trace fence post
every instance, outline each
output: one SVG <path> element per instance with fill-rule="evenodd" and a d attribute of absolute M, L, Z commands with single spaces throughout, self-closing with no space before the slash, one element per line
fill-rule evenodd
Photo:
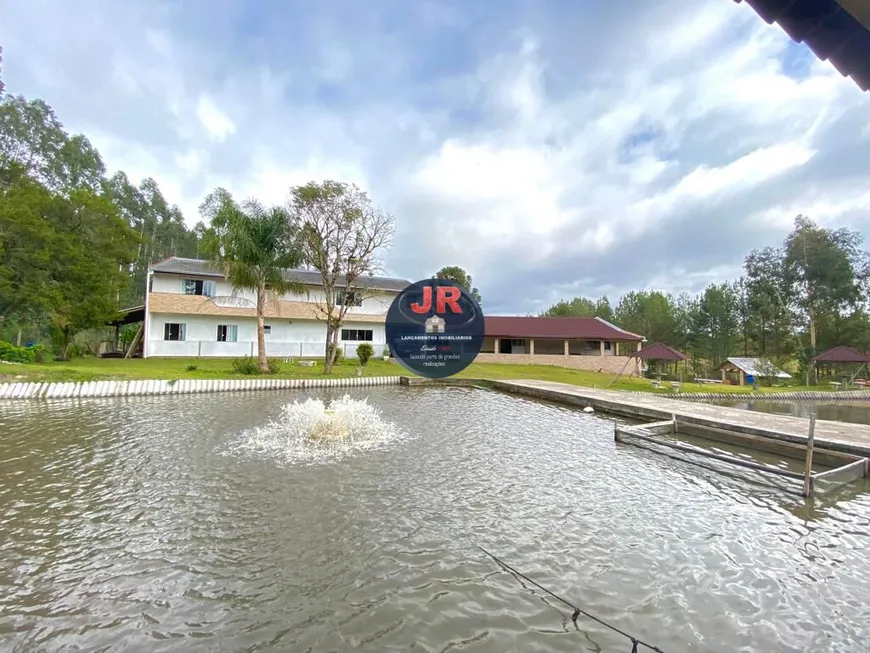
<path fill-rule="evenodd" d="M 813 484 L 812 469 L 813 457 L 814 435 L 816 416 L 815 411 L 810 414 L 809 430 L 807 438 L 807 445 L 803 493 L 803 497 L 812 497 L 814 489 Z"/>

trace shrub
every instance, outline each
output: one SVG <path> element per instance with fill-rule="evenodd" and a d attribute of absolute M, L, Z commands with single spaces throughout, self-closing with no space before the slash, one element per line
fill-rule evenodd
<path fill-rule="evenodd" d="M 66 358 L 71 360 L 72 359 L 82 357 L 85 355 L 85 350 L 80 345 L 74 344 L 70 344 L 67 349 L 67 353 Z"/>
<path fill-rule="evenodd" d="M 34 352 L 35 358 L 35 363 L 44 363 L 49 358 L 49 354 L 46 349 L 43 345 L 33 345 L 27 349 L 29 349 Z"/>
<path fill-rule="evenodd" d="M 37 351 L 35 347 L 19 347 L 4 341 L 0 341 L 0 360 L 15 363 L 33 363 L 36 359 Z"/>
<path fill-rule="evenodd" d="M 357 347 L 356 351 L 359 361 L 362 366 L 366 366 L 369 360 L 374 354 L 374 350 L 371 344 L 367 343 L 362 343 Z"/>
<path fill-rule="evenodd" d="M 334 361 L 337 364 L 341 362 L 343 355 L 343 348 L 339 347 L 336 347 L 333 343 L 329 343 L 327 347 L 327 351 L 331 353 L 334 349 L 336 352 L 335 356 Z"/>
<path fill-rule="evenodd" d="M 233 370 L 237 373 L 245 375 L 257 375 L 261 374 L 259 367 L 259 360 L 250 356 L 244 356 L 246 357 L 234 359 L 232 363 Z M 280 369 L 280 362 L 275 359 L 268 359 L 269 374 L 274 374 L 278 373 Z"/>
<path fill-rule="evenodd" d="M 197 365 L 189 364 L 191 365 L 187 365 L 185 369 L 189 372 L 195 371 L 199 368 L 198 367 Z"/>
<path fill-rule="evenodd" d="M 259 374 L 259 366 L 257 360 L 249 356 L 245 356 L 242 358 L 235 358 L 232 363 L 233 370 L 237 373 L 245 375 L 255 375 Z"/>

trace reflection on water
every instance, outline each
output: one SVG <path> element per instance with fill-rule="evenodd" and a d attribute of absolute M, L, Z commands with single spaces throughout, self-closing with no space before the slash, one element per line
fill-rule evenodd
<path fill-rule="evenodd" d="M 705 402 L 723 406 L 769 413 L 786 415 L 804 418 L 808 418 L 811 412 L 816 412 L 817 419 L 870 425 L 870 401 L 844 401 L 839 403 L 805 402 L 745 401 L 722 400 Z"/>
<path fill-rule="evenodd" d="M 564 607 L 524 588 L 474 548 L 478 543 L 544 585 L 666 651 L 864 651 L 870 622 L 870 498 L 852 491 L 812 506 L 644 450 L 614 444 L 612 421 L 564 408 L 472 389 L 370 388 L 349 392 L 380 407 L 382 417 L 410 435 L 351 455 L 300 464 L 266 455 L 226 455 L 241 434 L 279 419 L 286 402 L 307 396 L 334 397 L 327 391 L 149 397 L 0 403 L 0 648 L 5 651 L 107 650 L 162 651 L 532 651 L 628 651 L 627 641 L 583 617 L 576 632 Z"/>

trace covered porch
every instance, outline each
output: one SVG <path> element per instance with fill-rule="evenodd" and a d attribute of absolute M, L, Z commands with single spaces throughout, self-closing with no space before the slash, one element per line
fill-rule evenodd
<path fill-rule="evenodd" d="M 475 360 L 485 363 L 552 365 L 599 372 L 617 372 L 631 361 L 629 356 L 641 348 L 643 337 L 627 331 L 599 318 L 499 317 L 489 315 L 486 319 L 486 332 L 482 348 Z"/>
<path fill-rule="evenodd" d="M 145 320 L 145 305 L 133 307 L 119 310 L 114 319 L 107 323 L 107 327 L 113 327 L 114 331 L 112 339 L 103 343 L 100 355 L 105 358 L 128 358 L 140 352 Z M 131 342 L 122 342 L 121 329 L 127 325 L 140 324 L 139 328 Z"/>
<path fill-rule="evenodd" d="M 481 350 L 481 354 L 526 355 L 586 356 L 627 356 L 641 348 L 641 343 L 636 341 L 575 339 L 565 338 L 514 338 L 486 337 Z"/>

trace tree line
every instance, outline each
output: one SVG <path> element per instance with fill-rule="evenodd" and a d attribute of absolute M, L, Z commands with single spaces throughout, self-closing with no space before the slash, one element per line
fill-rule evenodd
<path fill-rule="evenodd" d="M 870 254 L 863 250 L 861 233 L 847 229 L 822 227 L 807 217 L 799 215 L 781 245 L 755 249 L 745 257 L 741 276 L 729 282 L 711 284 L 698 294 L 683 293 L 675 295 L 655 290 L 637 290 L 626 293 L 613 305 L 607 296 L 596 298 L 578 297 L 557 303 L 543 312 L 541 316 L 560 317 L 579 316 L 604 318 L 629 331 L 643 335 L 651 342 L 662 341 L 680 350 L 694 360 L 697 371 L 707 373 L 729 356 L 763 357 L 783 366 L 795 361 L 805 371 L 812 356 L 834 346 L 843 345 L 870 353 Z"/>
<path fill-rule="evenodd" d="M 179 207 L 168 202 L 152 177 L 135 185 L 122 170 L 109 176 L 100 153 L 83 134 L 69 134 L 47 101 L 0 92 L 0 342 L 47 341 L 59 358 L 67 358 L 76 335 L 96 331 L 117 316 L 120 308 L 144 304 L 149 265 L 171 256 L 210 259 L 225 271 L 235 287 L 253 290 L 257 296 L 259 370 L 267 371 L 262 324 L 267 302 L 286 290 L 303 291 L 302 285 L 282 277 L 283 268 L 305 268 L 319 272 L 325 293 L 316 300 L 327 331 L 327 373 L 338 356 L 337 338 L 348 308 L 359 303 L 368 291 L 365 278 L 382 270 L 380 255 L 391 245 L 395 222 L 354 185 L 328 181 L 289 188 L 287 205 L 266 207 L 255 199 L 239 202 L 223 187 L 210 192 L 200 207 L 200 220 L 189 230 Z"/>

